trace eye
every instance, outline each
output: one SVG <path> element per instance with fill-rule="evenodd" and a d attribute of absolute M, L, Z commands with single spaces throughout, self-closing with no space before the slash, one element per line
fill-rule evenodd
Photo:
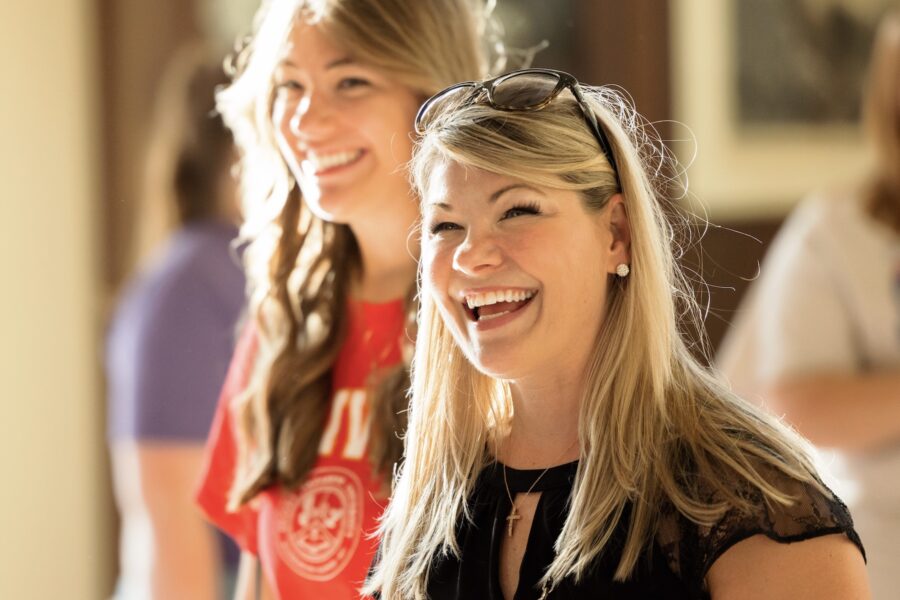
<path fill-rule="evenodd" d="M 360 77 L 344 77 L 338 83 L 337 88 L 340 90 L 349 90 L 367 87 L 371 85 L 369 81 Z"/>
<path fill-rule="evenodd" d="M 503 213 L 502 220 L 528 215 L 537 215 L 541 214 L 539 206 L 535 203 L 530 203 L 526 204 L 522 204 L 514 206 Z"/>
<path fill-rule="evenodd" d="M 305 89 L 298 81 L 294 80 L 286 80 L 276 83 L 275 88 L 277 93 L 290 92 L 301 92 Z"/>
<path fill-rule="evenodd" d="M 446 232 L 461 229 L 460 225 L 450 222 L 443 221 L 445 222 L 439 222 L 432 225 L 429 228 L 431 235 L 437 235 Z"/>

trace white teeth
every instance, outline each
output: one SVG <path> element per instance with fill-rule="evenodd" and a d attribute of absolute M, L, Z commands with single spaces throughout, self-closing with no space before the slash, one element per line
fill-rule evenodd
<path fill-rule="evenodd" d="M 523 302 L 533 297 L 536 292 L 532 290 L 504 290 L 500 291 L 494 291 L 483 293 L 470 294 L 465 297 L 465 301 L 469 309 L 472 309 L 495 304 L 499 302 Z"/>
<path fill-rule="evenodd" d="M 325 155 L 318 155 L 311 152 L 308 154 L 307 159 L 315 172 L 321 171 L 350 163 L 357 159 L 362 154 L 362 150 L 354 150 Z"/>

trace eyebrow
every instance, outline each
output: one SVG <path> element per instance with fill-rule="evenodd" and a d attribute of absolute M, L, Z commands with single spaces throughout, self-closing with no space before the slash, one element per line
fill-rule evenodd
<path fill-rule="evenodd" d="M 343 66 L 357 63 L 351 56 L 346 56 L 334 60 L 325 65 L 325 70 Z M 279 62 L 279 66 L 288 66 L 294 68 L 299 68 L 296 64 L 287 57 Z"/>
<path fill-rule="evenodd" d="M 353 64 L 357 62 L 351 56 L 346 56 L 332 61 L 326 65 L 326 69 L 336 68 L 335 67 Z"/>
<path fill-rule="evenodd" d="M 530 190 L 535 192 L 542 196 L 545 196 L 544 192 L 534 186 L 524 183 L 513 183 L 498 190 L 491 194 L 491 195 L 488 199 L 488 203 L 491 204 L 495 203 L 502 195 L 511 190 L 521 188 Z"/>
<path fill-rule="evenodd" d="M 542 196 L 546 195 L 543 191 L 531 185 L 524 183 L 513 183 L 497 190 L 490 195 L 488 199 L 488 204 L 493 204 L 504 194 L 515 189 L 528 189 Z M 429 206 L 436 207 L 449 211 L 453 210 L 449 204 L 442 202 L 429 203 Z"/>

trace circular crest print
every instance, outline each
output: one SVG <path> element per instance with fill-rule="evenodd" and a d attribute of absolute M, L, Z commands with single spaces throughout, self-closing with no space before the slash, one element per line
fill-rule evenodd
<path fill-rule="evenodd" d="M 320 467 L 312 470 L 307 480 L 296 493 L 283 493 L 276 526 L 277 551 L 282 560 L 301 577 L 315 581 L 329 581 L 339 574 L 349 563 L 357 547 L 361 533 L 363 516 L 363 486 L 358 476 L 348 469 L 339 467 Z"/>

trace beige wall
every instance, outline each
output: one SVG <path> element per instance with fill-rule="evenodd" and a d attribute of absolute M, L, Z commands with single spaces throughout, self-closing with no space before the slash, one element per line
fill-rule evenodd
<path fill-rule="evenodd" d="M 102 597 L 109 572 L 106 524 L 97 500 L 103 456 L 97 348 L 98 327 L 96 262 L 98 217 L 96 95 L 94 3 L 89 0 L 51 0 L 44 2 L 0 2 L 0 54 L 3 58 L 0 107 L 0 256 L 3 265 L 0 301 L 0 379 L 3 383 L 0 446 L 0 598 L 93 600 Z"/>

